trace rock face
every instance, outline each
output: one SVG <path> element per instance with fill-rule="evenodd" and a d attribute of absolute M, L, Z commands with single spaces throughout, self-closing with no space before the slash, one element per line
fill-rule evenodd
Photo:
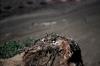
<path fill-rule="evenodd" d="M 81 51 L 79 47 L 76 42 L 70 39 L 68 39 L 62 36 L 60 36 L 56 34 L 47 34 L 47 35 L 40 39 L 36 40 L 36 41 L 33 45 L 32 47 L 25 51 L 24 56 L 23 54 L 23 58 L 24 66 L 83 66 L 83 62 L 81 56 Z"/>

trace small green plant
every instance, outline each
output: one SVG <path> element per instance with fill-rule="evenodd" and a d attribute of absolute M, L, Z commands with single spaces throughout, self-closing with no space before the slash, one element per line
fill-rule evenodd
<path fill-rule="evenodd" d="M 4 42 L 3 44 L 0 44 L 0 58 L 8 58 L 12 57 L 17 54 L 21 52 L 19 50 L 25 47 L 24 46 L 24 45 L 17 41 L 6 41 L 8 42 Z"/>
<path fill-rule="evenodd" d="M 15 41 L 13 40 L 1 43 L 0 44 L 0 58 L 5 59 L 5 58 L 9 58 L 15 56 L 15 55 L 20 53 L 21 51 L 19 50 L 23 50 L 25 47 L 29 47 L 34 43 L 34 39 L 32 38 L 27 38 L 21 41 Z"/>

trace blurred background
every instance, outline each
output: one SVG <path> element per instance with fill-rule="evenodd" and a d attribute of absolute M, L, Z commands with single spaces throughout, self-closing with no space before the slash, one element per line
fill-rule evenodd
<path fill-rule="evenodd" d="M 46 33 L 50 33 L 53 32 L 57 33 L 61 35 L 63 35 L 69 38 L 71 38 L 77 41 L 78 42 L 80 47 L 82 51 L 82 55 L 85 66 L 100 66 L 100 0 L 0 0 L 0 42 L 4 41 L 13 40 L 21 40 L 28 37 L 38 38 L 42 36 Z"/>

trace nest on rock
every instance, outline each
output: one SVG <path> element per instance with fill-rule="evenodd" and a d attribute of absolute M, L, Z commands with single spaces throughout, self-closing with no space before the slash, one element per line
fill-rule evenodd
<path fill-rule="evenodd" d="M 52 34 L 48 34 L 42 38 L 39 39 L 34 42 L 33 46 L 32 46 L 25 51 L 23 58 L 24 66 L 72 66 L 74 65 L 79 66 L 83 66 L 83 62 L 81 56 L 81 51 L 77 43 L 74 41 L 70 39 L 68 39 L 62 36 L 60 36 L 57 34 L 50 33 Z M 74 63 L 73 65 L 71 64 Z"/>

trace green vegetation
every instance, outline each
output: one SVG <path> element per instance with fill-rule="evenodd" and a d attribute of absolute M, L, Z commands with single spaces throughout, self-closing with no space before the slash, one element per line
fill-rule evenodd
<path fill-rule="evenodd" d="M 26 47 L 28 47 L 32 45 L 34 41 L 33 38 L 28 38 L 22 41 L 15 41 L 13 40 L 1 43 L 0 44 L 0 58 L 4 58 L 2 59 L 7 58 L 8 58 L 12 57 L 17 54 L 21 52 L 20 50 L 21 50 Z"/>
<path fill-rule="evenodd" d="M 19 53 L 19 51 L 18 50 L 23 48 L 24 47 L 20 42 L 14 41 L 7 41 L 9 42 L 4 42 L 0 47 L 0 58 L 8 58 L 13 56 Z"/>

